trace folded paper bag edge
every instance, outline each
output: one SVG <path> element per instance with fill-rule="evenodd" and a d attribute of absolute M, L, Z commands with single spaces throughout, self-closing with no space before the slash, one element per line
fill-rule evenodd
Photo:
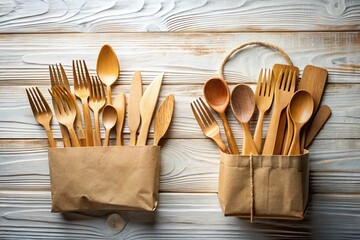
<path fill-rule="evenodd" d="M 306 150 L 303 154 L 295 156 L 253 156 L 254 180 L 254 197 L 255 205 L 254 213 L 256 217 L 261 218 L 288 219 L 293 219 L 300 220 L 304 218 L 307 209 L 309 189 L 309 152 Z M 221 208 L 225 216 L 250 217 L 250 212 L 251 200 L 249 199 L 250 193 L 249 160 L 249 156 L 235 155 L 220 153 L 220 161 L 219 182 L 218 197 Z M 261 197 L 264 186 L 268 182 L 266 176 L 261 176 L 269 170 L 265 170 L 270 168 L 269 175 L 273 171 L 282 177 L 280 173 L 286 173 L 286 180 L 291 180 L 288 189 L 292 186 L 296 186 L 295 191 L 289 189 L 283 190 L 281 181 L 272 189 L 272 196 L 279 198 L 274 203 L 283 203 L 287 199 L 293 199 L 284 207 L 277 208 L 270 205 L 272 199 L 261 201 Z M 295 199 L 299 196 L 298 200 Z"/>
<path fill-rule="evenodd" d="M 149 211 L 153 211 L 157 208 L 158 200 L 160 161 L 160 147 L 156 146 L 143 146 L 139 147 L 127 146 L 112 146 L 110 147 L 98 147 L 76 148 L 49 149 L 48 153 L 49 157 L 50 179 L 52 202 L 52 211 L 60 212 L 94 210 L 127 210 L 132 209 Z M 137 194 L 141 194 L 140 199 Z M 88 201 L 83 201 L 85 197 Z"/>

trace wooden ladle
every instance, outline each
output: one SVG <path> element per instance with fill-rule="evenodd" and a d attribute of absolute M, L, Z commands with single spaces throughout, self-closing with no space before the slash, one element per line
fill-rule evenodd
<path fill-rule="evenodd" d="M 117 110 L 111 105 L 106 105 L 103 110 L 102 116 L 102 120 L 106 131 L 104 143 L 103 145 L 105 146 L 109 146 L 110 131 L 116 124 L 118 116 L 117 115 Z"/>
<path fill-rule="evenodd" d="M 111 91 L 111 85 L 116 81 L 119 76 L 120 67 L 118 59 L 116 55 L 116 54 L 111 46 L 107 44 L 103 45 L 99 53 L 97 61 L 97 74 L 103 84 L 106 85 L 107 89 L 107 104 L 112 104 Z"/>
<path fill-rule="evenodd" d="M 238 84 L 233 90 L 231 97 L 231 107 L 234 114 L 236 118 L 240 124 L 243 130 L 244 137 L 243 146 L 243 150 L 242 154 L 245 155 L 253 154 L 254 155 L 258 155 L 258 153 L 250 131 L 248 123 L 253 115 L 255 108 L 255 99 L 254 94 L 252 90 L 249 86 L 242 84 Z"/>
<path fill-rule="evenodd" d="M 223 123 L 228 143 L 232 154 L 237 154 L 239 153 L 237 145 L 233 135 L 225 113 L 230 101 L 230 92 L 226 82 L 221 78 L 212 78 L 205 83 L 204 88 L 204 95 L 207 102 L 213 110 L 214 110 L 218 113 Z"/>
<path fill-rule="evenodd" d="M 300 132 L 302 127 L 308 122 L 312 115 L 314 108 L 314 101 L 311 94 L 304 90 L 298 90 L 292 97 L 289 104 L 290 104 L 289 111 L 294 127 L 294 133 L 292 142 L 289 151 L 289 155 L 296 155 L 300 154 Z"/>

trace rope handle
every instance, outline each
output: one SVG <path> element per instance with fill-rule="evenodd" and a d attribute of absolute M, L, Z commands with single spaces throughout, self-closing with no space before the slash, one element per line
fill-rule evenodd
<path fill-rule="evenodd" d="M 221 64 L 220 71 L 220 75 L 223 80 L 224 78 L 224 67 L 228 60 L 235 54 L 246 47 L 253 45 L 262 46 L 267 48 L 272 49 L 278 52 L 285 60 L 289 65 L 293 66 L 293 64 L 290 58 L 285 52 L 284 50 L 277 46 L 273 44 L 264 42 L 256 41 L 252 42 L 249 42 L 241 45 L 233 49 L 224 59 Z"/>

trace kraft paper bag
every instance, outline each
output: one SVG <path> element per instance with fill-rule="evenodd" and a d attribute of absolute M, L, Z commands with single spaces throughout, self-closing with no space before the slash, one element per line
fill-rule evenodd
<path fill-rule="evenodd" d="M 108 147 L 88 147 L 66 148 L 50 148 L 48 153 L 49 157 L 49 162 L 52 200 L 52 211 L 57 212 L 80 211 L 105 210 L 135 210 L 154 211 L 158 203 L 159 178 L 160 164 L 160 147 L 156 146 L 110 146 Z"/>
<path fill-rule="evenodd" d="M 232 155 L 221 153 L 221 158 L 219 180 L 218 196 L 220 204 L 225 216 L 231 216 L 248 217 L 269 218 L 292 219 L 303 219 L 307 207 L 309 186 L 309 172 L 308 153 L 306 150 L 304 154 L 296 156 L 252 156 Z"/>

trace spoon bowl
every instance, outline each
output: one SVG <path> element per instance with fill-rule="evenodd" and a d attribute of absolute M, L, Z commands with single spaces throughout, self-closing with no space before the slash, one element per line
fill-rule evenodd
<path fill-rule="evenodd" d="M 116 109 L 111 105 L 106 105 L 103 110 L 102 117 L 102 119 L 106 132 L 104 144 L 104 146 L 108 146 L 109 145 L 110 131 L 116 124 L 118 118 Z"/>
<path fill-rule="evenodd" d="M 300 133 L 301 129 L 310 119 L 313 113 L 314 107 L 314 101 L 311 94 L 304 90 L 298 90 L 292 97 L 289 104 L 289 113 L 292 121 L 294 125 L 294 134 L 293 138 L 289 152 L 289 155 L 295 155 L 300 154 Z"/>
<path fill-rule="evenodd" d="M 214 110 L 218 113 L 223 123 L 226 135 L 231 152 L 231 153 L 235 154 L 239 153 L 236 142 L 233 135 L 225 113 L 230 101 L 230 92 L 228 88 L 227 83 L 221 78 L 212 78 L 205 83 L 204 88 L 204 95 L 207 102 L 213 110 Z"/>
<path fill-rule="evenodd" d="M 112 100 L 111 99 L 111 85 L 116 81 L 119 76 L 120 67 L 118 59 L 116 55 L 116 54 L 111 46 L 107 44 L 105 44 L 101 49 L 98 56 L 97 63 L 97 74 L 100 79 L 105 86 L 106 84 L 107 90 L 107 104 L 111 104 Z"/>
<path fill-rule="evenodd" d="M 236 118 L 242 127 L 244 136 L 243 149 L 243 155 L 251 154 L 256 155 L 258 154 L 255 144 L 252 138 L 248 123 L 253 115 L 255 108 L 255 98 L 254 94 L 252 90 L 249 86 L 242 84 L 238 84 L 233 90 L 231 97 L 231 107 L 234 114 Z"/>

